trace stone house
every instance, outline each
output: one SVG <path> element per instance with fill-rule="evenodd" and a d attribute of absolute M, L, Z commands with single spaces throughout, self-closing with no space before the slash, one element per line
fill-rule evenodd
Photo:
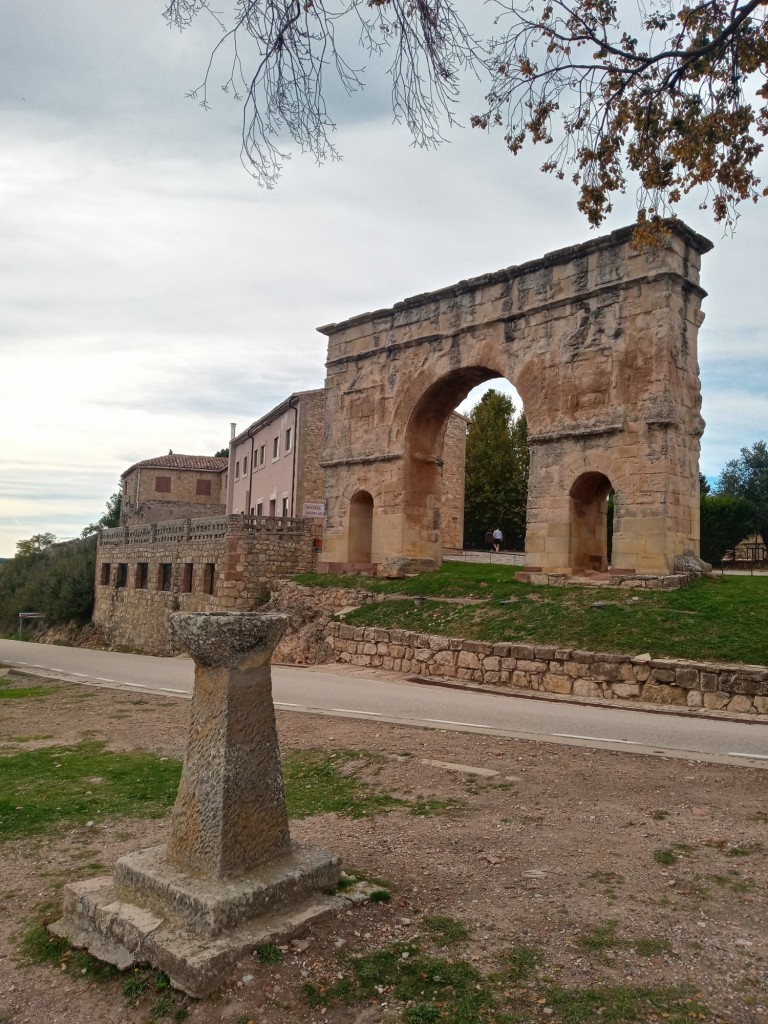
<path fill-rule="evenodd" d="M 177 454 L 171 452 L 167 455 L 143 460 L 134 464 L 121 475 L 121 526 L 139 523 L 154 523 L 190 516 L 224 515 L 226 508 L 226 481 L 228 462 L 227 458 Z"/>

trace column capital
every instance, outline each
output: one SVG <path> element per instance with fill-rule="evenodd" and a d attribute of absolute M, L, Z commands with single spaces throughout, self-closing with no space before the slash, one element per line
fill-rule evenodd
<path fill-rule="evenodd" d="M 225 667 L 235 667 L 250 655 L 267 653 L 271 654 L 287 627 L 289 619 L 285 614 L 261 612 L 213 612 L 209 613 L 173 613 L 170 618 L 173 648 L 187 651 L 198 665 L 208 668 Z"/>

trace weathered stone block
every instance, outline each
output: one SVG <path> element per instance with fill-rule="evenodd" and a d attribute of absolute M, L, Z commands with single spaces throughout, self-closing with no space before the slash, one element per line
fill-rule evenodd
<path fill-rule="evenodd" d="M 748 713 L 752 706 L 752 699 L 747 696 L 738 695 L 731 697 L 727 705 L 727 710 L 730 711 L 740 713 Z"/>
<path fill-rule="evenodd" d="M 573 681 L 570 676 L 547 672 L 541 677 L 540 684 L 540 688 L 544 691 L 561 694 L 568 694 L 572 693 Z"/>
<path fill-rule="evenodd" d="M 698 688 L 700 682 L 698 669 L 692 668 L 684 668 L 678 667 L 675 672 L 675 684 L 686 689 L 691 689 Z"/>
<path fill-rule="evenodd" d="M 648 681 L 642 688 L 642 700 L 651 703 L 662 705 L 685 705 L 687 701 L 687 697 L 686 693 L 683 689 L 669 685 L 660 685 L 656 682 Z"/>

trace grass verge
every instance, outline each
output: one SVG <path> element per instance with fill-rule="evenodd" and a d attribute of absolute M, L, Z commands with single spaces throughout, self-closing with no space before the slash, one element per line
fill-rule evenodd
<path fill-rule="evenodd" d="M 392 596 L 346 615 L 347 624 L 396 628 L 494 642 L 532 643 L 622 653 L 648 652 L 653 656 L 768 664 L 768 636 L 761 626 L 768 616 L 768 580 L 763 577 L 730 577 L 697 580 L 688 588 L 676 591 L 634 591 L 608 587 L 537 587 L 515 581 L 517 567 L 446 563 L 441 570 L 404 580 L 381 580 L 365 577 L 303 574 L 295 580 L 311 586 L 356 586 Z M 439 598 L 470 598 L 472 603 L 447 603 Z M 412 598 L 418 595 L 433 598 L 416 607 Z"/>
<path fill-rule="evenodd" d="M 0 841 L 39 833 L 58 824 L 82 825 L 107 816 L 159 817 L 167 812 L 174 801 L 180 775 L 180 766 L 177 761 L 142 752 L 116 753 L 106 750 L 103 743 L 90 741 L 71 746 L 58 746 L 16 753 L 0 758 L 3 786 L 0 795 Z"/>

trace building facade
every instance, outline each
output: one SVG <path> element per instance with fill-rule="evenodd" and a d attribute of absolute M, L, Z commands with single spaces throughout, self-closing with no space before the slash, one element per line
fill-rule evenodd
<path fill-rule="evenodd" d="M 324 505 L 324 477 L 321 465 L 325 416 L 325 393 L 322 388 L 293 394 L 230 441 L 229 478 L 226 506 L 228 514 L 244 513 L 254 516 L 269 516 L 322 518 Z"/>
<path fill-rule="evenodd" d="M 139 523 L 154 523 L 190 516 L 202 516 L 223 515 L 226 510 L 226 479 L 228 462 L 227 458 L 170 454 L 144 460 L 133 465 L 121 475 L 121 526 Z"/>

